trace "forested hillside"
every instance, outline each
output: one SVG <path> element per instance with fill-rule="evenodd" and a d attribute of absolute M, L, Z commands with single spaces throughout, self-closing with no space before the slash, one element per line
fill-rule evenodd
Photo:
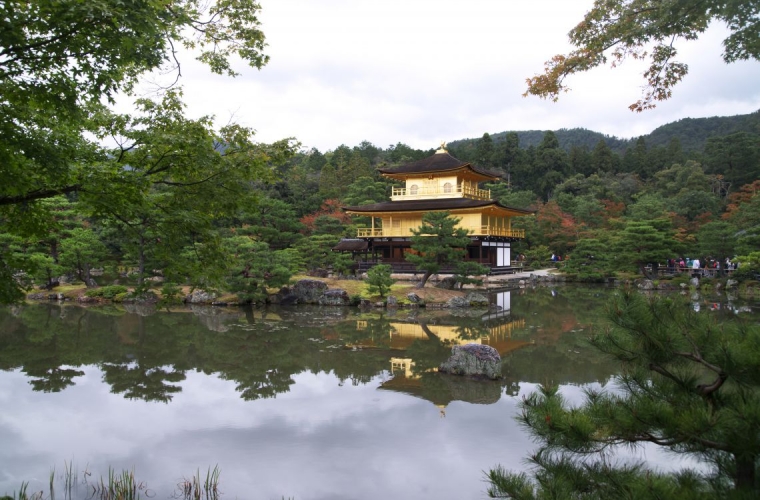
<path fill-rule="evenodd" d="M 739 132 L 760 133 L 760 110 L 751 114 L 721 117 L 697 118 L 686 118 L 658 127 L 648 134 L 641 136 L 649 146 L 665 146 L 675 138 L 679 140 L 684 151 L 698 151 L 704 149 L 708 138 L 728 135 Z M 627 148 L 634 146 L 638 138 L 619 138 L 583 128 L 573 128 L 571 129 L 561 129 L 554 131 L 561 148 L 568 151 L 574 146 L 592 149 L 600 140 L 604 140 L 609 148 L 618 153 L 623 154 Z M 545 131 L 529 130 L 531 131 L 516 131 L 521 147 L 539 146 Z M 459 139 L 449 142 L 450 146 L 458 150 L 473 148 L 479 139 Z M 496 142 L 503 141 L 509 131 L 491 134 L 492 140 Z"/>

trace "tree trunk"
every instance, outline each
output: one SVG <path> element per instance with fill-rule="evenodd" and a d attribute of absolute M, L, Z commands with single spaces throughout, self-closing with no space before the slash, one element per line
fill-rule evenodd
<path fill-rule="evenodd" d="M 426 271 L 420 283 L 417 284 L 415 288 L 424 288 L 429 278 L 432 274 L 432 272 L 430 271 Z"/>
<path fill-rule="evenodd" d="M 84 269 L 84 281 L 86 285 L 87 288 L 92 288 L 97 287 L 97 283 L 95 281 L 91 276 L 91 272 L 90 274 L 91 268 L 89 264 L 90 263 L 85 262 L 83 265 Z"/>
<path fill-rule="evenodd" d="M 735 485 L 737 490 L 744 493 L 753 492 L 755 487 L 755 469 L 756 455 L 751 456 L 735 457 L 736 465 L 736 470 Z"/>
<path fill-rule="evenodd" d="M 140 288 L 143 286 L 145 269 L 145 251 L 144 253 L 145 245 L 145 240 L 144 235 L 140 234 L 140 238 L 138 258 L 138 276 L 137 287 Z"/>
<path fill-rule="evenodd" d="M 644 264 L 640 264 L 639 268 L 643 276 L 647 279 L 653 279 L 648 271 L 647 272 L 646 265 Z"/>
<path fill-rule="evenodd" d="M 57 239 L 53 239 L 50 244 L 50 254 L 56 264 L 60 263 L 59 262 L 58 240 Z"/>

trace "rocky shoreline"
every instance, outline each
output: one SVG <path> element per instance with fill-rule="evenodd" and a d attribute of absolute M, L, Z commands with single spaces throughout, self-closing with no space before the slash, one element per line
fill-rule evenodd
<path fill-rule="evenodd" d="M 569 281 L 565 275 L 544 270 L 535 272 L 485 277 L 482 287 L 454 290 L 454 283 L 446 276 L 437 276 L 433 286 L 420 289 L 410 287 L 408 293 L 393 294 L 381 300 L 372 300 L 350 295 L 348 291 L 339 287 L 330 288 L 326 282 L 319 279 L 302 279 L 268 296 L 266 304 L 289 305 L 308 304 L 326 306 L 356 306 L 364 308 L 465 308 L 469 307 L 488 308 L 489 304 L 487 294 L 495 290 L 508 290 L 533 286 L 565 283 Z M 628 280 L 610 279 L 604 283 L 612 287 L 634 287 L 643 291 L 679 291 L 683 293 L 702 289 L 738 291 L 740 284 L 737 280 L 701 279 L 693 276 L 688 283 L 665 280 L 653 280 L 641 278 Z M 47 292 L 28 293 L 27 300 L 40 301 L 75 301 L 82 304 L 91 304 L 116 302 L 129 303 L 159 303 L 159 297 L 151 293 L 148 297 L 138 298 L 119 297 L 115 300 L 81 294 L 74 296 L 55 291 Z M 196 289 L 181 297 L 181 302 L 191 305 L 232 306 L 244 305 L 231 296 L 223 296 L 212 292 Z M 743 293 L 749 296 L 760 294 L 760 287 L 744 287 Z M 393 276 L 399 281 L 411 279 L 409 275 Z M 442 297 L 440 291 L 448 291 Z"/>

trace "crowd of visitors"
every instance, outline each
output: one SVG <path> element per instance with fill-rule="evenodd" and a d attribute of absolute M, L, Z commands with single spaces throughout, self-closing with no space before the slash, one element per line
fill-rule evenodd
<path fill-rule="evenodd" d="M 666 268 L 672 273 L 682 273 L 690 271 L 692 274 L 707 275 L 719 270 L 734 270 L 738 268 L 738 263 L 734 263 L 728 258 L 723 262 L 711 257 L 699 258 L 680 257 L 681 258 L 668 259 Z"/>

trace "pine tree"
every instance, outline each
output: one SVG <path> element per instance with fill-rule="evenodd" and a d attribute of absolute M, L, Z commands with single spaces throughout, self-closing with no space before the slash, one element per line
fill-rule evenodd
<path fill-rule="evenodd" d="M 366 281 L 369 293 L 373 294 L 375 293 L 379 294 L 381 298 L 385 297 L 387 293 L 391 290 L 391 287 L 395 281 L 391 276 L 392 270 L 391 266 L 386 264 L 379 264 L 372 267 L 367 273 L 367 277 Z"/>
<path fill-rule="evenodd" d="M 413 235 L 411 239 L 413 250 L 417 253 L 407 255 L 406 259 L 416 265 L 418 269 L 425 272 L 422 280 L 416 287 L 423 288 L 431 275 L 439 271 L 442 266 L 456 262 L 465 256 L 467 246 L 470 241 L 467 230 L 456 226 L 460 219 L 455 217 L 450 217 L 450 213 L 446 211 L 441 212 L 427 212 L 422 219 L 422 225 L 417 229 L 412 230 Z"/>
<path fill-rule="evenodd" d="M 758 470 L 760 463 L 760 327 L 724 322 L 696 313 L 686 301 L 668 298 L 647 298 L 634 292 L 625 292 L 617 295 L 610 304 L 608 314 L 613 327 L 592 337 L 592 344 L 621 363 L 623 370 L 614 389 L 607 391 L 588 390 L 585 404 L 570 409 L 556 388 L 545 388 L 525 398 L 521 404 L 523 412 L 518 418 L 542 445 L 530 459 L 535 466 L 532 479 L 525 474 L 510 473 L 499 467 L 489 472 L 490 496 L 520 499 L 551 498 L 757 498 L 760 493 Z M 687 470 L 668 474 L 647 469 L 643 464 L 619 465 L 609 458 L 618 446 L 632 446 L 639 443 L 651 443 L 700 460 L 710 465 L 710 472 L 702 473 Z"/>

